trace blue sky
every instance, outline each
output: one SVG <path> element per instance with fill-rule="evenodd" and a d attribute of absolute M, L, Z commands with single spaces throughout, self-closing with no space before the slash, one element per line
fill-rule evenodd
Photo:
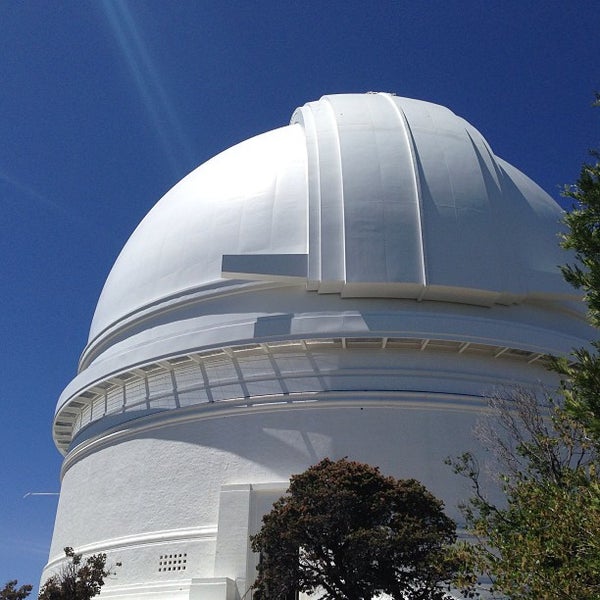
<path fill-rule="evenodd" d="M 594 90 L 599 90 L 600 4 L 596 1 L 383 1 L 222 1 L 156 0 L 136 1 L 2 0 L 0 4 L 0 201 L 1 346 L 0 397 L 3 411 L 0 518 L 0 585 L 13 578 L 36 585 L 48 552 L 57 500 L 55 496 L 23 496 L 29 492 L 58 492 L 61 458 L 52 442 L 50 426 L 56 399 L 74 374 L 100 290 L 115 258 L 135 226 L 162 195 L 194 167 L 236 142 L 287 123 L 295 107 L 328 93 L 384 91 L 444 104 L 482 131 L 496 153 L 518 167 L 558 199 L 560 186 L 575 180 L 588 148 L 600 145 L 600 110 L 590 108 Z"/>

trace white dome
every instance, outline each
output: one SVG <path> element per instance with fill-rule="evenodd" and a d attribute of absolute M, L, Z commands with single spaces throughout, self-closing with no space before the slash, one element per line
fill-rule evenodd
<path fill-rule="evenodd" d="M 562 209 L 527 176 L 494 155 L 479 132 L 448 109 L 434 104 L 379 93 L 325 96 L 296 110 L 289 125 L 244 141 L 203 164 L 174 186 L 145 217 L 122 250 L 102 290 L 77 376 L 63 392 L 56 408 L 55 435 L 59 446 L 65 450 L 86 422 L 109 428 L 121 407 L 117 398 L 81 417 L 82 406 L 97 406 L 108 388 L 117 390 L 123 381 L 144 387 L 144 371 L 187 356 L 244 347 L 322 339 L 373 338 L 385 347 L 387 340 L 444 340 L 453 345 L 482 344 L 493 354 L 509 347 L 530 357 L 564 353 L 586 341 L 590 335 L 572 288 L 563 281 L 557 265 L 567 260 L 556 239 Z M 224 386 L 223 398 L 247 397 L 247 388 Z M 140 407 L 129 400 L 121 418 L 140 417 Z M 393 381 L 390 388 L 409 384 Z M 347 385 L 336 381 L 327 388 Z"/>
<path fill-rule="evenodd" d="M 194 170 L 167 193 L 141 222 L 123 249 L 110 273 L 97 306 L 90 332 L 90 341 L 104 329 L 140 309 L 217 282 L 221 279 L 221 263 L 223 254 L 306 253 L 306 220 L 307 206 L 305 141 L 301 126 L 295 125 L 274 130 L 247 140 L 225 151 Z"/>
<path fill-rule="evenodd" d="M 494 155 L 479 132 L 448 109 L 435 104 L 382 94 L 325 96 L 295 111 L 289 126 L 262 134 L 232 147 L 191 172 L 159 201 L 131 236 L 110 273 L 97 306 L 90 332 L 91 346 L 112 327 L 156 306 L 224 282 L 224 272 L 249 280 L 274 279 L 271 275 L 303 277 L 311 291 L 338 292 L 343 296 L 443 299 L 473 304 L 512 303 L 534 296 L 554 297 L 571 293 L 555 266 L 565 260 L 556 237 L 561 210 L 551 198 L 522 173 Z"/>
<path fill-rule="evenodd" d="M 416 478 L 444 501 L 454 519 L 469 487 L 446 467 L 443 459 L 473 448 L 472 430 L 491 390 L 502 386 L 556 387 L 556 375 L 546 370 L 544 357 L 584 345 L 595 335 L 556 266 L 567 261 L 556 238 L 561 211 L 548 195 L 515 168 L 495 157 L 478 131 L 441 106 L 382 94 L 327 96 L 296 111 L 289 126 L 260 135 L 230 149 L 195 170 L 169 192 L 144 219 L 120 254 L 102 292 L 79 370 L 58 401 L 54 422 L 54 441 L 64 454 L 60 500 L 46 575 L 61 567 L 66 544 L 85 554 L 107 553 L 110 562 L 124 565 L 102 590 L 102 597 L 123 600 L 210 598 L 232 600 L 246 596 L 258 561 L 247 545 L 265 512 L 287 486 L 288 478 L 324 457 L 346 457 L 375 465 L 394 476 Z"/>

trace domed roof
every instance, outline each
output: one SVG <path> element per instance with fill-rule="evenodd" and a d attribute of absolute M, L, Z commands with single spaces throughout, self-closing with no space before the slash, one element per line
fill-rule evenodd
<path fill-rule="evenodd" d="M 481 134 L 467 122 L 440 105 L 380 93 L 325 96 L 296 110 L 289 125 L 257 136 L 228 149 L 190 173 L 158 202 L 130 237 L 108 277 L 97 306 L 90 332 L 90 345 L 124 320 L 192 293 L 233 284 L 240 281 L 289 280 L 306 282 L 308 290 L 345 296 L 392 297 L 457 301 L 472 304 L 512 303 L 531 297 L 555 298 L 573 292 L 563 281 L 555 265 L 565 262 L 556 237 L 561 210 L 551 198 L 520 171 L 495 156 Z"/>

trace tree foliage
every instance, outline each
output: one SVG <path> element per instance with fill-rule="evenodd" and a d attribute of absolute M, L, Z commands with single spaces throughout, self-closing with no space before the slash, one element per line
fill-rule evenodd
<path fill-rule="evenodd" d="M 562 247 L 574 251 L 576 262 L 562 267 L 563 275 L 568 282 L 584 292 L 584 299 L 587 304 L 589 320 L 596 328 L 600 327 L 600 152 L 591 150 L 591 156 L 595 161 L 583 165 L 575 185 L 564 188 L 564 195 L 573 201 L 572 210 L 565 215 L 564 220 L 568 230 L 562 237 Z M 594 342 L 591 350 L 583 348 L 575 350 L 571 359 L 562 358 L 554 360 L 553 367 L 564 377 L 563 386 L 567 409 L 580 421 L 585 424 L 591 435 L 600 443 L 600 342 Z M 595 106 L 600 106 L 600 94 L 596 94 Z"/>
<path fill-rule="evenodd" d="M 289 598 L 296 591 L 311 593 L 317 590 L 322 600 L 367 600 L 383 592 L 395 599 L 410 600 L 436 600 L 444 598 L 445 582 L 450 581 L 456 571 L 454 561 L 448 558 L 447 550 L 455 540 L 455 523 L 443 513 L 443 504 L 416 480 L 398 480 L 382 475 L 377 468 L 344 459 L 337 461 L 325 459 L 303 473 L 292 476 L 288 492 L 275 503 L 271 512 L 264 516 L 262 530 L 251 538 L 252 549 L 262 554 L 253 596 L 256 600 Z"/>
<path fill-rule="evenodd" d="M 547 394 L 543 403 L 532 391 L 516 389 L 493 397 L 490 401 L 491 415 L 477 432 L 479 438 L 496 459 L 494 469 L 500 473 L 506 505 L 499 507 L 489 500 L 483 490 L 481 469 L 475 457 L 468 452 L 453 462 L 455 471 L 467 477 L 472 483 L 474 495 L 463 509 L 469 531 L 474 537 L 474 541 L 463 546 L 463 558 L 467 558 L 466 573 L 479 573 L 492 580 L 492 591 L 516 600 L 597 600 L 600 596 L 600 483 L 597 476 L 599 465 L 597 452 L 584 427 Z"/>
<path fill-rule="evenodd" d="M 563 195 L 573 200 L 573 208 L 565 215 L 564 221 L 569 230 L 562 236 L 562 244 L 564 248 L 574 250 L 577 263 L 562 266 L 562 271 L 565 279 L 575 287 L 584 291 L 591 322 L 596 327 L 600 327 L 600 161 L 600 154 L 596 151 L 590 151 L 591 156 L 595 159 L 595 163 L 587 163 L 582 166 L 579 177 L 575 184 L 564 189 Z M 600 94 L 596 94 L 595 106 L 600 106 Z"/>
<path fill-rule="evenodd" d="M 68 561 L 59 571 L 45 582 L 40 591 L 39 600 L 88 600 L 98 595 L 106 577 L 112 573 L 106 565 L 106 554 L 101 553 L 89 556 L 84 560 L 81 554 L 76 554 L 72 547 L 66 547 L 64 551 Z"/>
<path fill-rule="evenodd" d="M 3 589 L 0 590 L 0 600 L 22 600 L 26 598 L 30 593 L 32 589 L 32 586 L 28 584 L 27 585 L 23 585 L 17 588 L 18 580 L 13 580 L 6 583 Z"/>

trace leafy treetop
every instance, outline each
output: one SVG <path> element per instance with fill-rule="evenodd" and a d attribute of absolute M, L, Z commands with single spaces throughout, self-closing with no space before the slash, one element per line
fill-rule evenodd
<path fill-rule="evenodd" d="M 584 291 L 592 325 L 600 327 L 600 155 L 598 151 L 591 150 L 590 155 L 597 160 L 593 163 L 586 163 L 582 166 L 578 179 L 575 184 L 564 188 L 563 195 L 573 200 L 572 210 L 565 215 L 564 221 L 568 228 L 567 232 L 562 235 L 562 247 L 575 251 L 576 263 L 561 267 L 565 279 L 575 287 Z M 596 93 L 595 105 L 600 107 L 600 94 Z"/>
<path fill-rule="evenodd" d="M 76 554 L 72 547 L 66 547 L 64 551 L 67 558 L 69 559 L 59 572 L 52 576 L 45 582 L 40 591 L 39 600 L 89 600 L 99 594 L 105 578 L 112 573 L 106 566 L 106 554 L 101 553 L 89 556 L 84 561 L 81 554 Z"/>
<path fill-rule="evenodd" d="M 462 547 L 466 578 L 477 591 L 475 572 L 483 575 L 492 582 L 492 591 L 515 600 L 593 600 L 600 598 L 600 484 L 597 475 L 600 466 L 597 453 L 584 427 L 549 396 L 543 401 L 529 390 L 515 389 L 490 398 L 488 419 L 480 424 L 477 436 L 494 458 L 493 471 L 499 473 L 506 503 L 500 506 L 493 503 L 485 496 L 478 460 L 469 452 L 451 462 L 456 472 L 471 480 L 474 494 L 463 509 L 468 529 L 475 539 Z"/>
<path fill-rule="evenodd" d="M 3 589 L 0 590 L 0 600 L 22 600 L 26 598 L 30 593 L 32 589 L 32 586 L 28 584 L 27 585 L 23 585 L 17 588 L 17 580 L 13 580 L 8 582 L 7 582 Z"/>
<path fill-rule="evenodd" d="M 443 504 L 416 480 L 398 480 L 382 475 L 376 467 L 344 459 L 336 461 L 325 459 L 300 474 L 292 476 L 288 492 L 275 503 L 271 512 L 264 516 L 262 530 L 251 538 L 252 550 L 262 553 L 253 597 L 257 600 L 291 598 L 296 591 L 310 593 L 317 591 L 323 600 L 368 600 L 381 593 L 403 600 L 437 600 L 445 597 L 445 583 L 453 577 L 454 565 L 447 557 L 447 549 L 455 540 L 455 523 L 443 513 Z"/>
<path fill-rule="evenodd" d="M 575 287 L 583 290 L 588 309 L 589 320 L 596 328 L 600 327 L 600 152 L 591 150 L 591 155 L 596 161 L 583 165 L 575 185 L 566 187 L 563 194 L 574 201 L 573 210 L 565 214 L 564 221 L 568 229 L 562 237 L 563 248 L 574 250 L 576 262 L 561 267 L 565 279 Z M 582 348 L 576 349 L 571 360 L 564 358 L 553 360 L 553 368 L 564 376 L 563 389 L 567 408 L 587 429 L 600 446 L 600 357 L 598 353 L 600 349 L 600 341 L 592 344 L 593 350 Z M 600 106 L 600 94 L 596 94 L 595 106 Z"/>

